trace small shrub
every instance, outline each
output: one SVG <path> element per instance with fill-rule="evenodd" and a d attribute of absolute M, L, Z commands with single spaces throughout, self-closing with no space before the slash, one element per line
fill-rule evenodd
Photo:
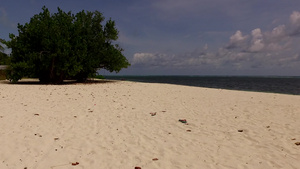
<path fill-rule="evenodd" d="M 102 75 L 97 75 L 93 78 L 100 79 L 104 79 L 106 78 Z"/>

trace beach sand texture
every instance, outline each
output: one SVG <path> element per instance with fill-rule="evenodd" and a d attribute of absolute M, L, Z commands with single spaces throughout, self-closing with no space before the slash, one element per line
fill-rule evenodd
<path fill-rule="evenodd" d="M 273 168 L 300 169 L 300 147 L 294 143 L 300 142 L 300 96 L 265 93 L 223 90 L 165 84 L 155 84 L 120 81 L 90 84 L 47 85 L 29 84 L 20 84 L 12 85 L 2 81 L 0 85 L 0 169 L 102 169 L 133 169 L 137 167 L 144 169 L 182 169 L 186 168 L 197 169 L 234 169 L 266 169 Z M 185 119 L 187 123 L 178 121 Z"/>

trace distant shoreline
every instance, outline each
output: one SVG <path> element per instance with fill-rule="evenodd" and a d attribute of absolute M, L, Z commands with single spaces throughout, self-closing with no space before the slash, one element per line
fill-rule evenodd
<path fill-rule="evenodd" d="M 123 80 L 139 82 L 154 83 L 160 83 L 182 85 L 200 87 L 213 88 L 233 90 L 250 91 L 260 92 L 275 93 L 289 94 L 296 95 L 300 95 L 300 76 L 183 76 L 173 75 L 169 76 L 165 75 L 160 75 L 156 76 L 150 75 L 152 76 L 105 76 L 106 79 L 117 80 Z"/>
<path fill-rule="evenodd" d="M 271 76 L 265 77 L 261 76 L 257 77 L 251 76 L 172 76 L 163 75 L 155 76 L 149 76 L 105 76 L 104 75 L 105 79 L 91 79 L 85 83 L 78 83 L 75 81 L 69 80 L 65 80 L 63 84 L 78 84 L 97 83 L 101 83 L 109 81 L 129 81 L 145 83 L 152 83 L 169 84 L 189 86 L 220 89 L 247 91 L 259 92 L 272 93 L 284 94 L 295 95 L 300 95 L 300 77 L 298 76 L 290 77 L 292 76 L 285 76 L 279 77 Z M 27 78 L 20 80 L 19 84 L 39 84 L 38 79 Z M 9 83 L 9 81 L 3 79 L 1 83 Z"/>
<path fill-rule="evenodd" d="M 237 77 L 241 78 L 244 77 L 249 78 L 247 77 L 264 78 L 300 78 L 300 76 L 290 76 L 272 75 L 102 75 L 105 77 Z"/>

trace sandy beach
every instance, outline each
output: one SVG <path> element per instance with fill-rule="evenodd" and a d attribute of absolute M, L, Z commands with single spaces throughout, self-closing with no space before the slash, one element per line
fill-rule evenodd
<path fill-rule="evenodd" d="M 300 169 L 300 143 L 300 96 L 268 93 L 223 90 L 165 84 L 156 84 L 121 81 L 115 81 L 87 84 L 46 85 L 32 84 L 9 84 L 5 81 L 0 81 L 0 169 L 118 169 L 181 169 L 266 169 L 273 168 Z"/>

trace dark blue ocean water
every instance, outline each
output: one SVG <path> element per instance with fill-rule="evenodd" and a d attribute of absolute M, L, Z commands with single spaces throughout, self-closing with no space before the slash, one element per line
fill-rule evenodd
<path fill-rule="evenodd" d="M 235 90 L 250 91 L 262 92 L 275 93 L 289 94 L 294 95 L 300 95 L 300 77 L 252 77 L 230 76 L 105 76 L 106 79 L 121 80 L 133 81 L 137 82 L 158 83 L 172 84 L 181 85 L 191 86 L 212 88 L 223 89 Z"/>

